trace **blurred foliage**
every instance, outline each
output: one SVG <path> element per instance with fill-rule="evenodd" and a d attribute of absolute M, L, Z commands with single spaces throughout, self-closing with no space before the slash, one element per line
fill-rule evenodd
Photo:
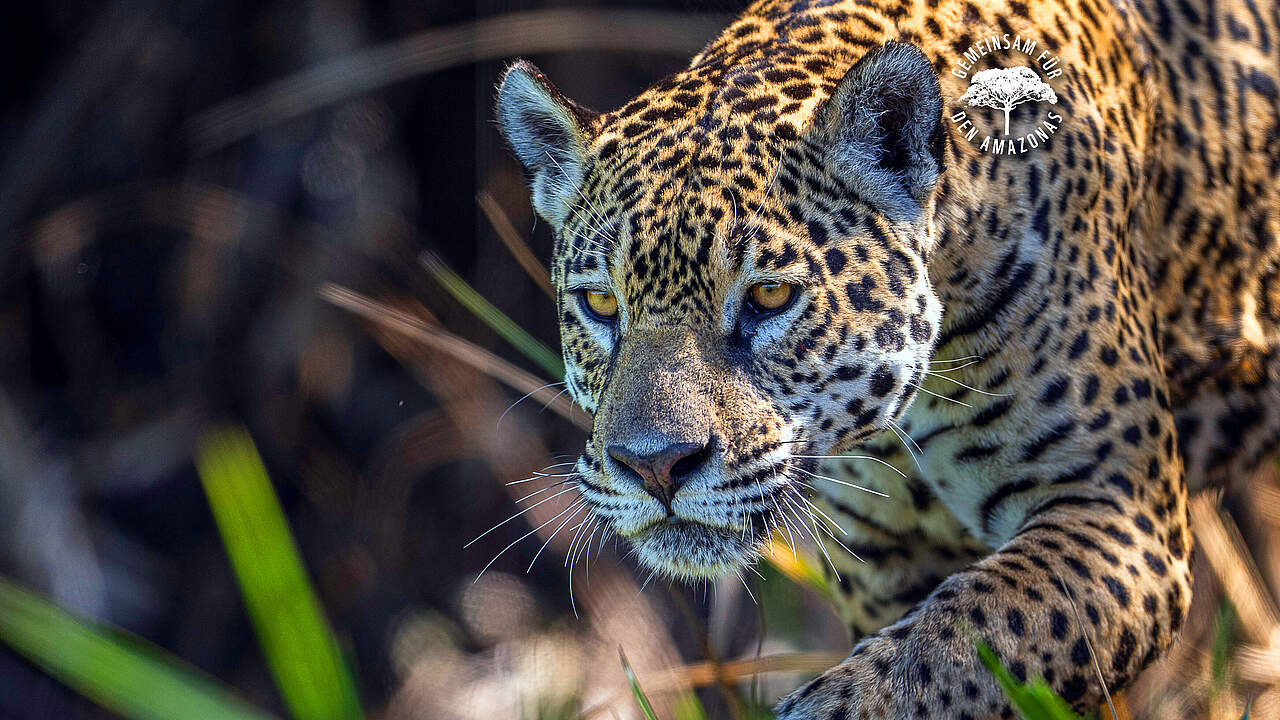
<path fill-rule="evenodd" d="M 363 717 L 353 680 L 308 580 L 288 525 L 252 439 L 243 429 L 230 427 L 211 431 L 200 440 L 195 461 L 213 514 L 240 585 L 241 592 L 280 692 L 297 720 L 351 720 Z M 109 709 L 136 720 L 185 718 L 251 720 L 270 717 L 234 697 L 207 677 L 164 652 L 122 631 L 106 629 L 71 615 L 8 580 L 0 579 L 0 639 L 82 694 Z"/>
<path fill-rule="evenodd" d="M 1219 603 L 1213 635 L 1211 670 L 1211 684 L 1212 692 L 1216 694 L 1222 692 L 1227 686 L 1229 679 L 1232 647 L 1234 643 L 1234 635 L 1238 620 L 1236 613 L 1230 602 L 1224 600 Z"/>
<path fill-rule="evenodd" d="M 1034 679 L 1026 683 L 1020 682 L 1000 661 L 996 655 L 985 643 L 979 642 L 977 646 L 977 652 L 982 663 L 995 677 L 1015 708 L 1019 711 L 1026 720 L 1080 720 L 1079 716 L 1072 712 L 1068 704 L 1057 695 L 1043 679 Z"/>
<path fill-rule="evenodd" d="M 779 532 L 775 532 L 768 544 L 762 547 L 769 564 L 775 568 L 785 577 L 799 585 L 810 589 L 822 597 L 831 599 L 831 592 L 818 560 L 810 553 L 799 549 Z"/>
<path fill-rule="evenodd" d="M 564 379 L 565 369 L 561 357 L 531 335 L 462 279 L 437 256 L 431 253 L 424 253 L 422 257 L 423 265 L 436 281 L 456 300 L 482 321 L 491 329 L 547 373 L 558 380 Z"/>
<path fill-rule="evenodd" d="M 196 464 L 213 513 L 262 648 L 282 695 L 296 720 L 346 720 L 363 717 L 354 682 L 332 632 L 324 618 L 265 469 L 248 433 L 238 428 L 222 428 L 205 435 L 197 449 Z"/>
<path fill-rule="evenodd" d="M 705 709 L 696 696 L 690 693 L 680 694 L 675 703 L 674 716 L 675 720 L 707 720 L 707 715 Z"/>
<path fill-rule="evenodd" d="M 203 720 L 269 720 L 271 716 L 248 705 L 202 672 L 131 634 L 77 617 L 7 579 L 0 578 L 0 640 L 70 687 L 109 710 L 136 720 L 173 720 L 177 718 L 199 718 Z"/>

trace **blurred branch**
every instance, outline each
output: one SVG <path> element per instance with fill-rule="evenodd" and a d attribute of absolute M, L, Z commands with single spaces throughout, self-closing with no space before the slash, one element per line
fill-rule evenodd
<path fill-rule="evenodd" d="M 486 190 L 481 190 L 476 196 L 477 203 L 506 248 L 525 272 L 550 299 L 556 301 L 556 294 L 552 286 L 547 268 L 539 262 L 512 223 L 509 217 L 495 198 Z"/>
<path fill-rule="evenodd" d="M 1217 498 L 1215 494 L 1203 493 L 1192 499 L 1190 505 L 1191 523 L 1202 550 L 1227 596 L 1234 606 L 1248 635 L 1256 642 L 1268 645 L 1280 622 L 1280 615 L 1277 611 L 1274 600 L 1264 590 L 1265 586 L 1235 523 L 1228 524 L 1216 509 Z"/>
<path fill-rule="evenodd" d="M 407 38 L 337 58 L 213 107 L 192 119 L 188 127 L 191 144 L 198 153 L 208 153 L 273 125 L 339 101 L 417 76 L 464 64 L 519 55 L 577 50 L 670 54 L 683 57 L 695 53 L 724 26 L 728 18 L 724 15 L 632 10 L 557 9 L 515 12 L 448 27 L 432 29 Z"/>
<path fill-rule="evenodd" d="M 99 234 L 156 226 L 183 233 L 201 242 L 219 246 L 236 244 L 248 228 L 258 232 L 286 224 L 323 240 L 333 238 L 332 231 L 318 223 L 295 220 L 275 205 L 254 199 L 234 189 L 193 180 L 133 182 L 90 193 L 65 203 L 38 218 L 16 234 L 20 241 L 28 243 L 37 262 L 45 265 L 74 260 Z"/>
<path fill-rule="evenodd" d="M 645 675 L 642 681 L 645 691 L 652 694 L 709 686 L 713 684 L 732 685 L 759 674 L 781 672 L 808 674 L 824 672 L 847 658 L 848 652 L 812 652 L 808 653 L 786 653 L 733 661 L 723 663 L 703 662 L 681 666 Z M 581 717 L 585 720 L 602 715 L 626 696 L 619 695 L 584 710 Z"/>
<path fill-rule="evenodd" d="M 1271 685 L 1280 684 L 1280 649 L 1273 648 L 1250 644 L 1245 644 L 1238 649 L 1235 657 L 1237 670 L 1242 678 L 1254 682 Z"/>
<path fill-rule="evenodd" d="M 483 349 L 438 327 L 432 326 L 413 316 L 340 286 L 328 284 L 318 292 L 323 299 L 380 326 L 411 338 L 442 352 L 497 379 L 520 392 L 529 393 L 531 398 L 547 402 L 549 408 L 583 430 L 590 431 L 591 421 L 582 414 L 574 412 L 572 403 L 552 387 L 546 387 L 542 380 Z"/>

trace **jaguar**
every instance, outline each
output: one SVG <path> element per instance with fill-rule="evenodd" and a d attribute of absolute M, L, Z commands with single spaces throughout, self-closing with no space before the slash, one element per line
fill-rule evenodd
<path fill-rule="evenodd" d="M 1079 711 L 1099 707 L 1105 688 L 1122 688 L 1175 640 L 1190 603 L 1188 493 L 1247 476 L 1280 443 L 1279 335 L 1280 16 L 1274 3 L 1245 0 L 759 0 L 681 69 L 612 112 L 596 112 L 566 97 L 531 63 L 518 60 L 505 71 L 495 100 L 500 129 L 528 174 L 533 207 L 556 234 L 552 261 L 568 393 L 595 421 L 572 478 L 593 518 L 631 544 L 642 566 L 673 579 L 702 579 L 738 572 L 758 561 L 770 537 L 806 538 L 825 555 L 839 610 L 855 638 L 851 655 L 777 704 L 780 718 L 1010 718 L 1014 711 L 974 649 L 982 639 L 1017 678 L 1041 677 Z M 1053 74 L 1022 58 L 1054 97 L 1010 110 L 1014 135 L 1035 141 L 1015 151 L 991 152 L 974 140 L 968 122 L 1000 136 L 1001 111 L 962 102 L 977 69 L 995 67 L 1009 38 L 1032 38 L 1057 58 Z M 1033 134 L 1053 112 L 1052 132 Z"/>

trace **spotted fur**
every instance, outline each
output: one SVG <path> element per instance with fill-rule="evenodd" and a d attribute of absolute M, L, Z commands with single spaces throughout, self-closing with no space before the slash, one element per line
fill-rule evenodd
<path fill-rule="evenodd" d="M 764 0 L 753 5 L 690 63 L 615 112 L 595 113 L 568 101 L 529 63 L 513 64 L 498 91 L 503 131 L 531 175 L 535 207 L 557 230 L 554 264 L 569 392 L 596 420 L 578 467 L 580 487 L 598 521 L 632 541 L 643 564 L 674 577 L 702 577 L 740 570 L 770 533 L 816 536 L 829 517 L 848 552 L 828 540 L 842 612 L 858 641 L 850 657 L 779 704 L 782 718 L 1003 718 L 1013 711 L 975 656 L 972 637 L 983 637 L 1019 678 L 1039 674 L 1082 710 L 1102 701 L 1089 646 L 1110 689 L 1121 688 L 1173 641 L 1189 604 L 1187 492 L 1249 472 L 1280 440 L 1276 350 L 1280 318 L 1277 219 L 1279 29 L 1274 4 L 1249 0 L 989 0 Z M 1062 126 L 1032 153 L 997 155 L 981 153 L 948 118 L 963 109 L 992 125 L 996 114 L 959 105 L 968 83 L 951 72 L 953 59 L 986 37 L 1035 37 L 1062 59 L 1063 74 L 1053 80 Z M 685 446 L 662 496 L 611 447 L 645 454 Z M 754 282 L 794 283 L 796 302 L 771 317 L 751 312 L 743 297 Z M 577 298 L 587 288 L 615 292 L 621 308 L 613 322 L 594 316 Z M 1031 123 L 1032 110 L 1020 108 L 1013 121 Z"/>

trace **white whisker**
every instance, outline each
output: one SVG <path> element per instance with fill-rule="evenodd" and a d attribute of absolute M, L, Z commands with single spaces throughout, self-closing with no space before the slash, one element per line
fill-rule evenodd
<path fill-rule="evenodd" d="M 829 529 L 824 524 L 820 523 L 812 511 L 806 512 L 816 528 L 820 529 L 831 539 L 844 550 L 860 562 L 865 562 L 860 556 L 849 548 Z M 841 527 L 828 517 L 822 510 L 802 496 L 797 492 L 796 495 L 807 502 L 810 507 L 822 514 L 823 517 L 843 533 L 847 534 Z M 826 554 L 825 548 L 818 537 L 814 536 L 817 541 L 820 549 Z M 832 570 L 837 570 L 832 562 Z M 829 562 L 831 561 L 829 554 L 827 558 Z M 837 580 L 840 575 L 836 572 Z"/>
<path fill-rule="evenodd" d="M 500 522 L 484 532 L 463 546 L 464 550 L 489 533 L 507 523 L 517 518 L 531 510 L 546 502 L 576 489 L 575 487 L 570 487 L 556 494 L 543 499 L 532 505 L 519 511 L 505 520 Z"/>
<path fill-rule="evenodd" d="M 766 495 L 759 478 L 758 473 L 755 478 L 755 483 L 757 491 L 760 495 L 761 506 L 765 506 L 767 512 L 767 506 L 765 505 Z M 751 529 L 751 525 L 748 512 L 744 509 L 743 513 L 744 525 L 742 534 L 742 538 L 745 542 L 748 530 Z"/>
<path fill-rule="evenodd" d="M 920 391 L 936 398 L 972 409 L 972 406 L 967 403 L 936 393 L 909 381 L 904 384 L 915 388 Z"/>
<path fill-rule="evenodd" d="M 951 373 L 977 364 L 981 361 L 971 361 L 960 365 L 951 367 L 937 369 L 929 368 L 927 372 L 938 374 L 945 373 Z"/>
<path fill-rule="evenodd" d="M 866 561 L 844 544 L 841 540 L 828 530 L 823 528 L 827 535 L 846 552 L 855 559 L 860 562 L 865 563 Z"/>
<path fill-rule="evenodd" d="M 503 485 L 508 486 L 525 483 L 537 479 L 547 477 L 566 477 L 575 473 L 574 472 L 559 474 L 548 473 L 547 471 L 553 468 L 576 465 L 576 461 L 551 464 L 533 473 L 530 477 L 520 480 L 507 482 Z"/>
<path fill-rule="evenodd" d="M 589 584 L 589 573 L 591 557 L 590 545 L 595 536 L 596 532 L 602 527 L 597 517 L 593 516 L 593 523 L 591 527 L 591 531 L 582 545 L 586 550 L 583 556 L 584 564 L 584 584 Z"/>
<path fill-rule="evenodd" d="M 982 361 L 983 357 L 976 355 L 963 356 L 965 357 L 949 359 L 934 359 L 929 361 L 929 364 L 940 364 L 962 362 L 971 361 L 978 362 Z"/>
<path fill-rule="evenodd" d="M 891 419 L 889 421 L 889 427 L 898 437 L 903 443 L 904 447 L 908 452 L 917 468 L 923 476 L 923 471 L 918 458 L 910 445 L 914 443 L 913 439 L 909 445 L 908 442 L 909 436 Z"/>
<path fill-rule="evenodd" d="M 802 516 L 809 515 L 811 518 L 812 514 L 794 504 L 788 495 L 784 492 L 780 497 L 794 515 L 794 519 L 796 520 L 798 527 L 806 533 L 809 533 L 810 539 L 817 541 L 816 536 L 809 532 L 809 528 L 804 522 Z M 803 540 L 804 536 L 802 533 L 801 537 Z"/>
<path fill-rule="evenodd" d="M 553 474 L 536 471 L 530 477 L 520 480 L 507 482 L 503 485 L 510 486 L 526 483 L 536 480 L 554 478 L 566 478 L 576 476 L 578 472 L 561 473 Z"/>
<path fill-rule="evenodd" d="M 907 478 L 906 474 L 895 466 L 880 458 L 867 455 L 794 455 L 793 458 L 810 459 L 865 459 L 874 461 L 892 470 L 903 478 Z"/>
<path fill-rule="evenodd" d="M 472 584 L 478 581 L 500 556 L 520 542 L 529 537 L 570 511 L 580 507 L 586 503 L 586 499 L 579 499 L 552 518 L 522 536 L 505 547 L 489 561 L 476 577 Z"/>
<path fill-rule="evenodd" d="M 642 584 L 639 590 L 640 593 L 642 593 L 657 574 L 657 570 L 651 570 L 648 576 Z"/>
<path fill-rule="evenodd" d="M 790 522 L 786 514 L 782 509 L 777 499 L 781 496 L 785 497 L 785 491 L 786 485 L 779 494 L 772 497 L 778 518 L 781 519 L 786 528 L 790 546 L 793 552 L 793 561 L 798 562 L 798 553 L 796 547 L 796 543 Z M 770 540 L 771 545 L 770 549 L 773 554 L 772 534 Z M 777 528 L 777 524 L 775 519 L 775 533 Z"/>
<path fill-rule="evenodd" d="M 499 426 L 504 418 L 520 403 L 539 392 L 545 389 L 564 384 L 564 381 L 559 381 L 546 384 L 529 392 L 511 404 L 500 416 L 495 424 L 495 428 Z"/>
<path fill-rule="evenodd" d="M 567 555 L 566 562 L 569 569 L 568 583 L 569 585 L 569 594 L 572 608 L 576 618 L 578 615 L 574 593 L 573 578 L 573 570 L 577 560 L 578 556 L 582 549 L 580 544 L 575 552 L 573 547 L 586 530 L 580 529 L 575 532 L 574 540 L 570 544 L 570 551 Z M 594 520 L 594 516 L 589 509 L 587 518 L 580 524 L 580 528 L 588 522 Z M 590 541 L 588 536 L 587 543 Z M 594 529 L 594 522 L 592 525 Z"/>
<path fill-rule="evenodd" d="M 561 481 L 552 483 L 538 490 L 536 490 L 514 501 L 516 505 L 546 491 L 559 486 L 564 485 L 566 481 Z"/>
<path fill-rule="evenodd" d="M 848 536 L 849 532 L 836 522 L 828 515 L 816 504 L 801 495 L 797 494 L 804 503 L 815 512 L 819 514 L 828 523 L 834 528 L 843 534 Z"/>
<path fill-rule="evenodd" d="M 941 379 L 950 382 L 973 392 L 984 395 L 994 397 L 1012 397 L 1012 394 L 1006 393 L 993 393 L 975 388 L 952 378 L 930 371 L 926 371 L 927 375 Z"/>
<path fill-rule="evenodd" d="M 802 468 L 796 467 L 795 469 L 811 477 L 818 479 L 825 480 L 841 485 L 866 492 L 870 494 L 886 498 L 891 498 L 888 494 L 861 486 L 850 482 L 811 472 Z"/>
<path fill-rule="evenodd" d="M 603 531 L 600 536 L 600 538 L 595 554 L 596 559 L 598 559 L 608 538 L 613 531 L 607 526 L 607 522 L 602 519 L 602 525 Z"/>
<path fill-rule="evenodd" d="M 546 411 L 549 406 L 558 398 L 562 395 L 569 391 L 567 387 L 558 392 L 543 405 L 539 412 L 539 415 Z"/>
<path fill-rule="evenodd" d="M 755 598 L 740 571 L 735 570 L 734 573 L 738 578 L 743 586 L 749 598 L 753 601 L 753 605 L 759 605 Z"/>
<path fill-rule="evenodd" d="M 532 559 L 525 572 L 527 575 L 531 570 L 538 558 L 560 531 L 564 527 L 575 518 L 577 517 L 577 511 L 567 517 L 551 534 L 542 545 Z"/>
<path fill-rule="evenodd" d="M 576 560 L 577 553 L 575 549 L 581 539 L 586 527 L 594 517 L 589 510 L 587 515 L 574 529 L 572 538 L 569 546 L 566 552 L 564 561 L 562 567 L 571 567 L 571 561 Z"/>
<path fill-rule="evenodd" d="M 832 558 L 830 556 L 820 538 L 815 531 L 814 536 L 817 545 L 824 556 L 836 577 L 837 581 L 841 581 L 841 578 Z M 813 521 L 816 527 L 817 523 L 815 518 Z M 814 517 L 810 514 L 811 519 Z"/>
<path fill-rule="evenodd" d="M 766 515 L 766 530 L 768 534 L 768 539 L 770 550 L 770 556 L 774 555 L 776 552 L 774 540 L 774 535 L 779 533 L 778 518 L 782 512 L 775 498 L 772 498 L 774 502 L 775 511 L 778 515 L 770 514 Z M 772 522 L 772 531 L 768 527 L 769 522 Z M 788 533 L 791 531 L 788 527 Z"/>
<path fill-rule="evenodd" d="M 557 457 L 570 457 L 574 459 L 557 462 L 548 465 L 541 469 L 540 472 L 545 472 L 553 468 L 559 467 L 576 465 L 578 461 L 578 456 L 574 455 L 561 455 Z"/>

